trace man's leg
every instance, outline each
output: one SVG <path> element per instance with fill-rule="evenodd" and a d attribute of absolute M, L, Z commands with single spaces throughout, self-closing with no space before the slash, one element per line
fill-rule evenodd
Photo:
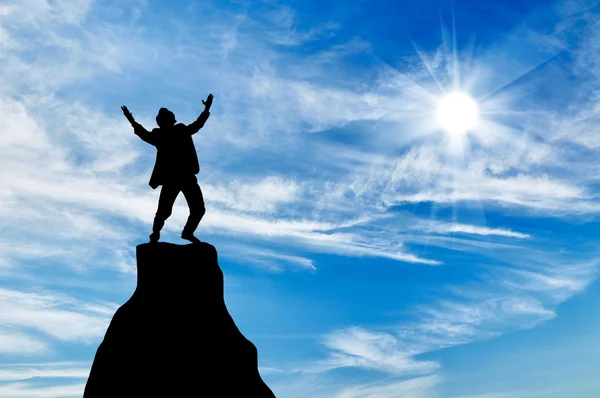
<path fill-rule="evenodd" d="M 157 242 L 160 236 L 160 231 L 164 225 L 165 221 L 172 213 L 172 207 L 181 188 L 176 185 L 168 184 L 162 186 L 159 198 L 157 211 L 155 215 L 152 231 L 150 237 L 151 241 Z"/>
<path fill-rule="evenodd" d="M 190 212 L 188 219 L 182 233 L 181 237 L 188 240 L 197 241 L 193 234 L 205 213 L 205 205 L 202 192 L 198 183 L 196 181 L 183 185 L 182 190 L 187 202 Z"/>

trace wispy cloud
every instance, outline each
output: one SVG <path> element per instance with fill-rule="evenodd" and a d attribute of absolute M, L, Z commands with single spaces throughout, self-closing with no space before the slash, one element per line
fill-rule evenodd
<path fill-rule="evenodd" d="M 80 383 L 67 385 L 51 386 L 41 386 L 31 383 L 21 383 L 11 383 L 0 385 L 0 396 L 20 398 L 72 398 L 82 396 L 85 387 L 85 383 Z"/>
<path fill-rule="evenodd" d="M 0 352 L 7 354 L 32 355 L 33 354 L 43 354 L 50 351 L 49 345 L 45 342 L 26 333 L 21 332 L 17 330 L 13 330 L 3 327 L 0 331 Z"/>
<path fill-rule="evenodd" d="M 284 180 L 280 177 L 272 176 L 253 183 L 242 183 L 236 180 L 232 181 L 225 188 L 223 185 L 217 186 L 210 184 L 203 185 L 203 191 L 207 198 L 211 198 L 210 203 L 216 205 L 221 205 L 225 208 L 236 210 L 263 213 L 272 213 L 276 210 L 279 203 L 283 205 L 296 201 L 301 194 L 301 187 L 299 183 L 293 180 Z"/>
<path fill-rule="evenodd" d="M 242 257 L 247 261 L 274 272 L 281 272 L 285 270 L 285 268 L 289 268 L 313 272 L 317 270 L 312 260 L 304 257 L 283 254 L 279 252 L 270 250 L 262 250 L 245 247 L 229 247 L 225 244 L 224 249 L 225 253 L 234 252 L 236 257 Z"/>
<path fill-rule="evenodd" d="M 0 371 L 0 381 L 18 381 L 36 378 L 87 378 L 89 374 L 89 363 L 65 362 L 52 362 L 50 363 L 35 363 L 13 364 Z"/>
<path fill-rule="evenodd" d="M 322 364 L 329 368 L 346 367 L 355 367 L 380 370 L 394 374 L 415 374 L 430 373 L 439 367 L 438 363 L 428 361 L 418 361 L 413 358 L 393 335 L 385 333 L 377 333 L 368 331 L 358 327 L 332 332 L 322 342 L 333 351 L 330 358 Z"/>
<path fill-rule="evenodd" d="M 103 305 L 80 307 L 80 301 L 60 293 L 34 293 L 17 291 L 3 288 L 0 292 L 0 312 L 4 326 L 28 329 L 43 333 L 52 338 L 61 341 L 80 341 L 89 343 L 102 336 L 106 330 L 110 319 L 110 313 L 114 313 L 118 305 L 107 306 Z M 66 323 L 69 327 L 65 328 Z"/>
<path fill-rule="evenodd" d="M 377 383 L 361 385 L 345 389 L 337 394 L 335 398 L 392 398 L 396 397 L 411 398 L 427 398 L 435 395 L 435 388 L 440 381 L 440 377 L 435 375 L 428 376 L 399 381 L 387 381 L 383 383 Z"/>
<path fill-rule="evenodd" d="M 530 235 L 501 228 L 494 228 L 463 224 L 438 224 L 433 227 L 433 231 L 444 233 L 460 233 L 480 235 L 488 236 L 489 235 L 503 236 L 507 237 L 524 239 L 530 237 Z"/>
<path fill-rule="evenodd" d="M 584 289 L 594 277 L 599 263 L 585 263 L 563 264 L 552 267 L 550 262 L 537 268 L 537 272 L 505 268 L 502 275 L 495 271 L 491 271 L 494 277 L 460 287 L 456 286 L 450 289 L 443 298 L 430 305 L 422 305 L 414 309 L 415 322 L 386 327 L 385 332 L 371 331 L 353 327 L 332 332 L 322 341 L 331 351 L 331 358 L 325 362 L 333 366 L 347 366 L 377 369 L 391 374 L 418 372 L 432 372 L 439 366 L 434 362 L 421 361 L 415 358 L 419 354 L 435 351 L 443 348 L 492 338 L 509 331 L 533 327 L 556 316 L 555 309 L 558 305 Z"/>

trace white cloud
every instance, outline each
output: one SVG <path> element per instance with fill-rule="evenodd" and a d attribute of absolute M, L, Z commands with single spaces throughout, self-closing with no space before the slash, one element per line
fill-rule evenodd
<path fill-rule="evenodd" d="M 326 368 L 349 367 L 357 367 L 380 370 L 394 374 L 409 374 L 430 373 L 437 369 L 439 365 L 435 362 L 414 360 L 411 352 L 407 352 L 397 339 L 392 334 L 371 332 L 358 327 L 355 327 L 343 330 L 335 331 L 327 335 L 323 342 L 332 352 L 330 358 L 322 363 Z"/>
<path fill-rule="evenodd" d="M 79 301 L 63 294 L 51 293 L 46 294 L 23 292 L 0 288 L 0 316 L 6 326 L 32 330 L 43 333 L 54 339 L 62 341 L 78 341 L 84 343 L 90 343 L 103 336 L 110 321 L 109 313 L 114 309 L 114 304 L 106 308 L 102 305 L 97 305 L 91 308 L 81 307 Z M 70 325 L 66 329 L 65 325 Z"/>
<path fill-rule="evenodd" d="M 470 225 L 460 224 L 453 224 L 449 225 L 440 225 L 438 231 L 442 232 L 475 234 L 478 235 L 493 235 L 510 237 L 517 238 L 529 238 L 530 235 L 522 233 L 512 231 L 507 229 L 497 228 L 482 227 Z"/>
<path fill-rule="evenodd" d="M 277 176 L 270 176 L 252 183 L 244 183 L 237 180 L 234 180 L 225 185 L 202 184 L 202 188 L 208 203 L 218 205 L 222 204 L 225 208 L 242 211 L 265 213 L 272 213 L 276 211 L 279 204 L 286 204 L 294 202 L 301 193 L 301 189 L 300 184 L 293 180 L 286 180 Z"/>
<path fill-rule="evenodd" d="M 553 303 L 559 303 L 585 290 L 598 276 L 598 260 L 584 261 L 577 259 L 570 260 L 558 258 L 550 262 L 533 263 L 521 269 L 503 269 L 491 273 L 500 280 L 500 283 L 510 291 L 523 291 L 538 295 Z"/>
<path fill-rule="evenodd" d="M 444 150 L 440 147 L 426 144 L 410 150 L 398 159 L 389 159 L 382 163 L 380 159 L 356 172 L 350 181 L 345 180 L 337 184 L 338 189 L 352 192 L 360 198 L 372 201 L 379 199 L 387 206 L 397 205 L 408 202 L 432 202 L 444 205 L 449 205 L 462 201 L 468 201 L 484 204 L 520 207 L 534 212 L 539 211 L 560 215 L 588 213 L 597 213 L 600 209 L 592 192 L 585 188 L 583 184 L 570 181 L 563 181 L 546 174 L 533 175 L 519 172 L 515 175 L 498 176 L 489 171 L 497 161 L 504 165 L 501 157 L 504 152 L 481 154 L 475 153 L 468 167 L 449 164 L 443 159 Z M 477 161 L 487 155 L 489 160 Z M 517 166 L 505 165 L 501 167 L 513 168 Z"/>
<path fill-rule="evenodd" d="M 428 376 L 393 382 L 382 382 L 351 387 L 345 389 L 334 396 L 337 398 L 428 398 L 435 394 L 435 388 L 441 381 L 440 377 L 436 375 Z"/>
<path fill-rule="evenodd" d="M 53 363 L 37 363 L 11 364 L 4 369 L 0 370 L 0 381 L 18 381 L 36 378 L 83 378 L 87 379 L 89 375 L 91 364 L 87 363 L 67 362 L 57 362 Z"/>
<path fill-rule="evenodd" d="M 6 355 L 11 354 L 29 355 L 36 354 L 43 354 L 49 352 L 50 348 L 48 344 L 30 335 L 17 330 L 5 329 L 0 329 L 0 352 Z"/>
<path fill-rule="evenodd" d="M 377 369 L 392 374 L 416 371 L 433 372 L 438 365 L 434 362 L 415 359 L 418 354 L 436 351 L 448 347 L 489 339 L 511 331 L 534 327 L 555 317 L 557 306 L 585 289 L 594 278 L 598 270 L 598 261 L 577 262 L 575 257 L 571 256 L 572 263 L 563 262 L 561 258 L 530 258 L 525 254 L 511 260 L 525 264 L 514 264 L 514 268 L 500 267 L 490 267 L 489 275 L 462 285 L 451 286 L 441 293 L 440 298 L 429 304 L 416 305 L 411 312 L 415 320 L 400 322 L 395 326 L 388 325 L 385 332 L 353 327 L 330 332 L 324 341 L 330 350 L 330 357 L 323 362 L 332 366 L 346 366 Z M 330 370 L 326 367 L 319 367 L 319 371 Z"/>
<path fill-rule="evenodd" d="M 40 386 L 30 383 L 10 383 L 8 384 L 0 385 L 0 396 L 15 398 L 73 398 L 82 396 L 85 387 L 84 383 L 73 384 L 53 386 Z"/>
<path fill-rule="evenodd" d="M 329 23 L 319 26 L 314 26 L 305 31 L 300 30 L 296 25 L 296 12 L 291 8 L 287 6 L 280 6 L 266 13 L 266 21 L 271 24 L 265 28 L 265 36 L 272 42 L 277 45 L 292 46 L 297 46 L 322 37 L 333 35 L 338 26 L 336 23 Z"/>
<path fill-rule="evenodd" d="M 221 250 L 226 254 L 232 253 L 237 258 L 244 258 L 245 261 L 256 264 L 260 267 L 262 267 L 274 272 L 281 272 L 286 268 L 296 269 L 313 272 L 317 270 L 312 260 L 303 257 L 285 254 L 271 250 L 257 249 L 241 246 L 235 246 L 226 245 L 220 246 Z"/>

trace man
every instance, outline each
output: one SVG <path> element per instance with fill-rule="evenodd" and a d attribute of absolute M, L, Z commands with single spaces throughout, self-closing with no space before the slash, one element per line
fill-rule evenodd
<path fill-rule="evenodd" d="M 202 193 L 197 181 L 196 175 L 200 170 L 192 135 L 198 132 L 204 125 L 210 114 L 210 109 L 213 99 L 213 95 L 209 94 L 206 101 L 202 101 L 206 108 L 193 123 L 186 125 L 177 122 L 173 113 L 166 108 L 161 108 L 156 117 L 156 121 L 159 127 L 154 129 L 150 132 L 137 122 L 125 105 L 121 107 L 125 116 L 134 128 L 134 133 L 146 142 L 157 148 L 156 162 L 150 180 L 149 185 L 154 189 L 161 185 L 162 187 L 150 237 L 150 242 L 157 242 L 160 237 L 160 231 L 164 225 L 165 220 L 171 215 L 174 202 L 179 193 L 183 193 L 188 204 L 190 213 L 180 238 L 195 242 L 200 242 L 193 234 L 206 211 Z"/>

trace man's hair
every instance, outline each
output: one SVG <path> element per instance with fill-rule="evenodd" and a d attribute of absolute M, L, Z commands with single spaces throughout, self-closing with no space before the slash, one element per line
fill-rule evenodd
<path fill-rule="evenodd" d="M 164 108 L 160 108 L 158 113 L 156 117 L 156 121 L 159 127 L 162 127 L 168 124 L 171 124 L 175 119 L 174 113 L 169 110 L 169 109 L 162 107 Z"/>

